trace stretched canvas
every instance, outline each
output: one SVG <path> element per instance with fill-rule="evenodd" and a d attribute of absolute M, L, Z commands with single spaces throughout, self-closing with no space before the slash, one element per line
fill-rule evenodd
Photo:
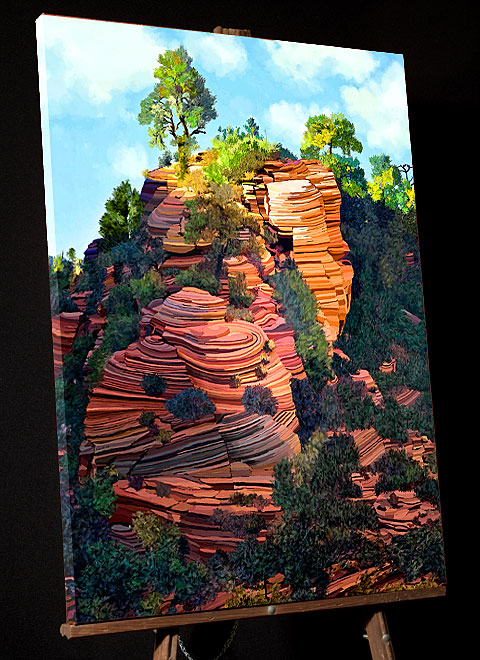
<path fill-rule="evenodd" d="M 255 606 L 336 602 L 358 596 L 441 593 L 445 580 L 439 495 L 403 59 L 397 54 L 44 15 L 37 20 L 37 30 L 63 533 L 67 621 L 74 624 L 242 608 L 255 616 Z"/>

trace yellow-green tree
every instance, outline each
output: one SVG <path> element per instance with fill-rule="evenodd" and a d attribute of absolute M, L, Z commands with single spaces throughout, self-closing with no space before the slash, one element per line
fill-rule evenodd
<path fill-rule="evenodd" d="M 373 181 L 368 181 L 368 191 L 374 201 L 383 201 L 386 206 L 393 209 L 397 209 L 404 213 L 415 210 L 415 194 L 413 186 L 413 178 L 410 174 L 411 169 L 411 165 L 402 165 L 398 166 L 392 163 L 388 155 L 382 154 L 378 156 L 373 156 L 369 158 L 372 168 Z"/>
<path fill-rule="evenodd" d="M 326 154 L 333 155 L 333 149 L 340 149 L 343 156 L 350 156 L 352 151 L 361 153 L 363 149 L 363 144 L 355 137 L 355 126 L 341 113 L 332 113 L 330 117 L 324 114 L 316 115 L 309 118 L 306 123 L 306 130 L 303 136 L 301 147 L 301 154 L 303 158 L 313 158 L 322 160 Z"/>

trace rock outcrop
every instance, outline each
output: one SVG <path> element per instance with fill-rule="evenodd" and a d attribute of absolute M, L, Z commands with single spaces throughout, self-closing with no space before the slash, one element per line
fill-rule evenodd
<path fill-rule="evenodd" d="M 85 418 L 85 436 L 96 447 L 92 465 L 97 468 L 112 462 L 122 474 L 140 477 L 152 483 L 163 483 L 166 476 L 205 482 L 209 492 L 208 508 L 203 501 L 172 509 L 172 497 L 158 497 L 148 485 L 132 493 L 131 487 L 118 485 L 119 511 L 124 512 L 152 508 L 159 514 L 178 521 L 188 539 L 196 540 L 195 530 L 188 527 L 192 521 L 203 530 L 204 544 L 199 546 L 198 538 L 192 546 L 205 553 L 233 542 L 231 533 L 218 545 L 225 532 L 219 529 L 212 535 L 210 518 L 215 508 L 223 509 L 229 495 L 248 484 L 248 492 L 271 488 L 273 466 L 282 458 L 290 457 L 301 449 L 296 431 L 298 427 L 290 386 L 291 372 L 301 370 L 285 341 L 279 354 L 275 348 L 264 349 L 270 337 L 260 324 L 239 320 L 225 322 L 226 301 L 194 287 L 185 287 L 162 302 L 154 301 L 143 310 L 142 323 L 151 325 L 155 331 L 113 355 L 107 363 L 102 381 L 92 393 Z M 166 402 L 181 391 L 191 387 L 201 388 L 215 406 L 215 413 L 192 421 L 175 418 L 166 408 Z M 274 415 L 248 413 L 241 402 L 246 387 L 259 383 L 268 388 L 278 404 Z M 142 388 L 144 374 L 157 374 L 163 378 L 166 386 L 162 396 L 148 396 Z M 139 417 L 146 412 L 154 413 L 156 430 L 169 432 L 168 442 L 161 443 L 150 428 L 142 424 Z M 281 339 L 281 323 L 276 316 L 277 327 L 270 330 Z M 223 496 L 218 498 L 216 480 L 222 481 Z M 177 493 L 173 503 L 186 502 Z M 288 329 L 284 327 L 283 336 L 290 337 Z M 196 496 L 192 489 L 189 501 Z M 281 359 L 290 364 L 290 371 Z"/>

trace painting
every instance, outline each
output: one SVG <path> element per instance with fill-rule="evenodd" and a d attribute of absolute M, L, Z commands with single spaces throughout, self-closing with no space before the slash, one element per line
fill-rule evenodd
<path fill-rule="evenodd" d="M 80 624 L 210 612 L 255 611 L 261 605 L 336 603 L 360 596 L 439 593 L 446 582 L 414 186 L 403 59 L 399 54 L 57 16 L 43 15 L 37 21 L 38 52 L 63 537 L 67 622 Z"/>

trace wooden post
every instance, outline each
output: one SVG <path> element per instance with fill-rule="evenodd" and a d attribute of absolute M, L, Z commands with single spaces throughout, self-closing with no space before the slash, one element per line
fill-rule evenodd
<path fill-rule="evenodd" d="M 389 633 L 386 618 L 383 611 L 377 610 L 368 621 L 366 625 L 366 636 L 368 640 L 372 657 L 372 660 L 395 660 L 394 652 Z"/>
<path fill-rule="evenodd" d="M 154 629 L 155 637 L 153 660 L 177 660 L 178 631 L 175 629 Z"/>
<path fill-rule="evenodd" d="M 220 26 L 218 26 L 214 28 L 213 32 L 215 33 L 228 34 L 240 36 L 246 36 L 251 37 L 251 31 L 248 29 L 240 29 L 228 28 L 224 28 Z"/>

